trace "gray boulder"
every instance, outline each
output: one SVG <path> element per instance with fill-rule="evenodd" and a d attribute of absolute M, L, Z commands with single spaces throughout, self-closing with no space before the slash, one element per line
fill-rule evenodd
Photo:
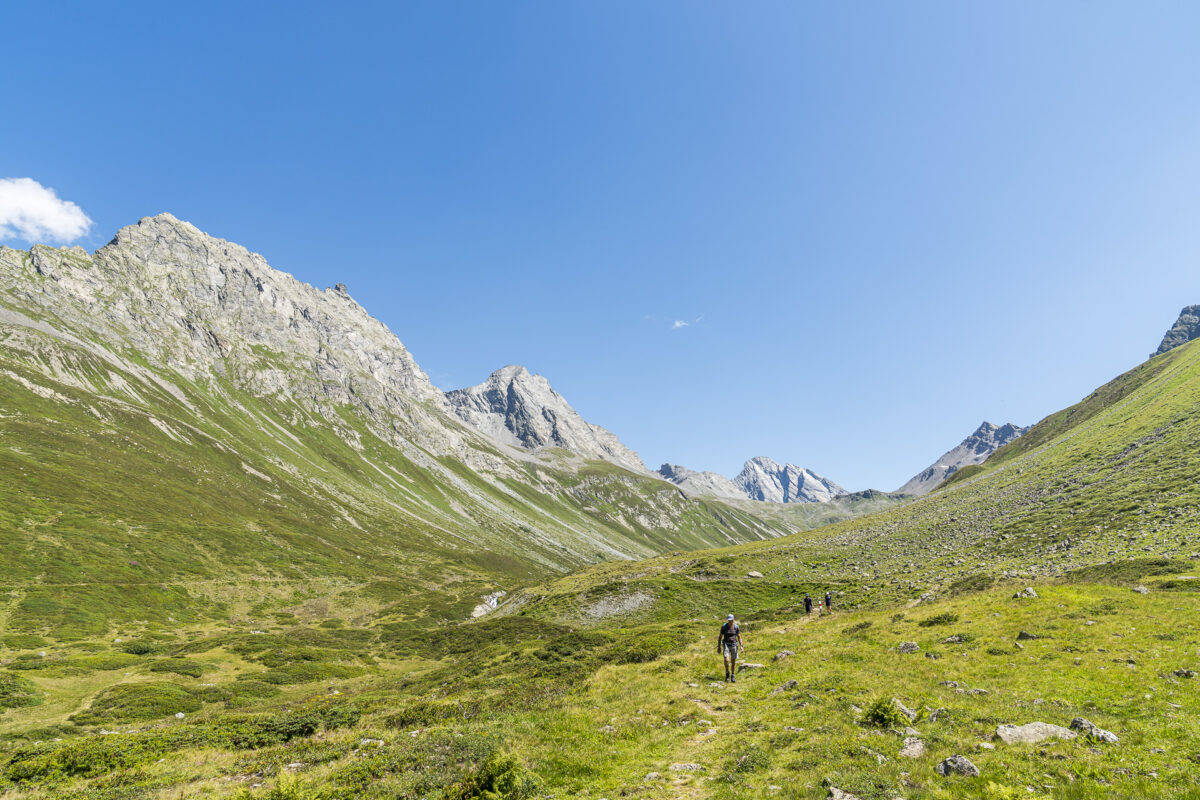
<path fill-rule="evenodd" d="M 1078 732 L 1090 740 L 1097 743 L 1118 743 L 1119 739 L 1114 733 L 1100 728 L 1091 722 L 1083 718 L 1074 718 L 1070 724 L 1070 729 Z"/>
<path fill-rule="evenodd" d="M 1159 355 L 1188 342 L 1200 336 L 1200 305 L 1191 305 L 1183 308 L 1176 322 L 1165 334 L 1159 347 L 1151 356 Z"/>
<path fill-rule="evenodd" d="M 939 775 L 946 776 L 957 775 L 971 777 L 978 777 L 980 773 L 979 769 L 968 759 L 965 756 L 956 754 L 951 756 L 938 764 L 934 769 Z"/>
<path fill-rule="evenodd" d="M 899 653 L 906 654 L 912 654 L 920 651 L 920 646 L 914 642 L 903 642 L 897 647 Z"/>
<path fill-rule="evenodd" d="M 997 727 L 995 737 L 1007 745 L 1018 744 L 1034 744 L 1051 739 L 1075 739 L 1077 734 L 1064 727 L 1043 722 L 1032 722 L 1020 726 L 1008 725 L 1001 725 Z"/>

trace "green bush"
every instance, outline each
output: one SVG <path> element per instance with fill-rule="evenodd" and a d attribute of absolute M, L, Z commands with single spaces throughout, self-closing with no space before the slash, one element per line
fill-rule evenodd
<path fill-rule="evenodd" d="M 202 707 L 201 701 L 185 689 L 169 683 L 129 683 L 113 686 L 99 693 L 91 702 L 86 710 L 69 717 L 78 724 L 98 724 L 116 721 L 142 721 L 166 717 L 179 712 L 195 712 Z"/>
<path fill-rule="evenodd" d="M 122 647 L 122 652 L 133 655 L 146 655 L 155 652 L 157 648 L 155 644 L 151 642 L 139 640 L 135 640 L 124 643 Z"/>
<path fill-rule="evenodd" d="M 959 615 L 951 612 L 944 612 L 919 621 L 917 624 L 921 627 L 930 627 L 953 624 L 959 621 Z"/>
<path fill-rule="evenodd" d="M 0 639 L 6 647 L 16 650 L 34 649 L 44 647 L 48 644 L 47 640 L 39 636 L 32 634 L 9 634 Z"/>
<path fill-rule="evenodd" d="M 0 672 L 0 709 L 24 707 L 36 705 L 42 703 L 42 696 L 35 684 L 23 677 L 9 672 Z"/>
<path fill-rule="evenodd" d="M 483 764 L 470 778 L 454 789 L 447 791 L 446 796 L 448 800 L 525 800 L 539 795 L 543 787 L 542 781 L 530 771 L 513 755 L 497 751 L 492 753 Z"/>
<path fill-rule="evenodd" d="M 890 698 L 880 697 L 871 703 L 864 712 L 863 722 L 870 725 L 881 728 L 898 728 L 908 724 L 909 720 L 895 705 Z"/>
<path fill-rule="evenodd" d="M 199 678 L 206 670 L 206 665 L 200 662 L 183 658 L 169 658 L 152 662 L 149 667 L 150 672 L 180 674 L 195 678 Z"/>
<path fill-rule="evenodd" d="M 96 655 L 75 657 L 67 660 L 65 665 L 86 670 L 111 671 L 128 668 L 141 662 L 136 656 L 122 653 L 110 653 Z"/>
<path fill-rule="evenodd" d="M 343 664 L 317 663 L 294 663 L 251 676 L 254 680 L 276 685 L 290 685 L 335 679 L 344 679 L 356 677 L 366 672 L 362 667 Z"/>
<path fill-rule="evenodd" d="M 949 587 L 949 593 L 953 596 L 969 593 L 983 591 L 991 587 L 995 582 L 995 577 L 987 574 L 979 573 L 962 578 L 951 583 Z"/>

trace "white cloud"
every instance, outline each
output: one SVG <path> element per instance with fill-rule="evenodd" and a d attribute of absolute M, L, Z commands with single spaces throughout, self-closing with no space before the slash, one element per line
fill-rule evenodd
<path fill-rule="evenodd" d="M 681 328 L 686 327 L 690 324 L 688 322 L 680 320 L 675 320 L 671 326 L 672 330 L 680 329 Z"/>
<path fill-rule="evenodd" d="M 0 178 L 0 239 L 14 238 L 31 242 L 52 241 L 65 243 L 83 236 L 92 225 L 92 221 L 76 203 L 60 199 L 53 189 L 45 187 L 31 178 Z"/>

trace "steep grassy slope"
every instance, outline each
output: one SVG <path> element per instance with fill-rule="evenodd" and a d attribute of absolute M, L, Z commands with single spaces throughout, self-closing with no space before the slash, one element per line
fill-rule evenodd
<path fill-rule="evenodd" d="M 670 554 L 633 565 L 608 564 L 586 569 L 514 597 L 508 608 L 563 621 L 590 621 L 600 608 L 642 619 L 705 615 L 727 608 L 737 611 L 792 607 L 804 592 L 835 592 L 840 606 L 869 606 L 907 601 L 928 593 L 941 595 L 1002 577 L 1054 577 L 1082 567 L 1133 557 L 1200 558 L 1200 347 L 1193 343 L 1157 357 L 1100 389 L 1079 405 L 1051 417 L 996 454 L 984 467 L 931 495 L 880 513 L 776 540 L 699 553 Z M 753 570 L 764 578 L 746 577 Z"/>
<path fill-rule="evenodd" d="M 288 398 L 250 393 L 227 381 L 153 367 L 133 352 L 74 337 L 9 310 L 0 322 L 0 568 L 8 599 L 1 619 L 7 630 L 47 632 L 59 637 L 100 634 L 110 620 L 183 621 L 241 614 L 256 606 L 295 607 L 318 595 L 330 608 L 391 607 L 395 613 L 433 621 L 465 618 L 486 593 L 593 562 L 772 536 L 782 530 L 739 510 L 687 499 L 667 483 L 603 464 L 586 465 L 565 455 L 522 458 L 445 419 L 463 442 L 493 465 L 489 470 L 468 468 L 459 458 L 384 439 L 351 405 L 334 406 L 323 414 Z M 238 362 L 241 369 L 284 370 L 284 355 L 261 348 Z M 423 413 L 438 419 L 439 409 L 428 406 Z"/>

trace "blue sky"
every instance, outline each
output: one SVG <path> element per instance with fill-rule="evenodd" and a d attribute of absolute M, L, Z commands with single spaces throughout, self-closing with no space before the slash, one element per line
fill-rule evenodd
<path fill-rule="evenodd" d="M 472 384 L 509 362 L 540 372 L 590 420 L 613 429 L 652 466 L 666 461 L 733 474 L 746 458 L 762 454 L 808 466 L 850 488 L 895 488 L 983 421 L 1034 423 L 1147 357 L 1184 304 L 1200 302 L 1200 5 L 1193 3 L 570 3 L 76 3 L 15 1 L 0 10 L 5 39 L 0 178 L 30 177 L 78 205 L 95 223 L 79 243 L 93 249 L 139 217 L 165 211 L 264 254 L 273 265 L 321 287 L 339 283 L 394 330 L 443 389 Z"/>

